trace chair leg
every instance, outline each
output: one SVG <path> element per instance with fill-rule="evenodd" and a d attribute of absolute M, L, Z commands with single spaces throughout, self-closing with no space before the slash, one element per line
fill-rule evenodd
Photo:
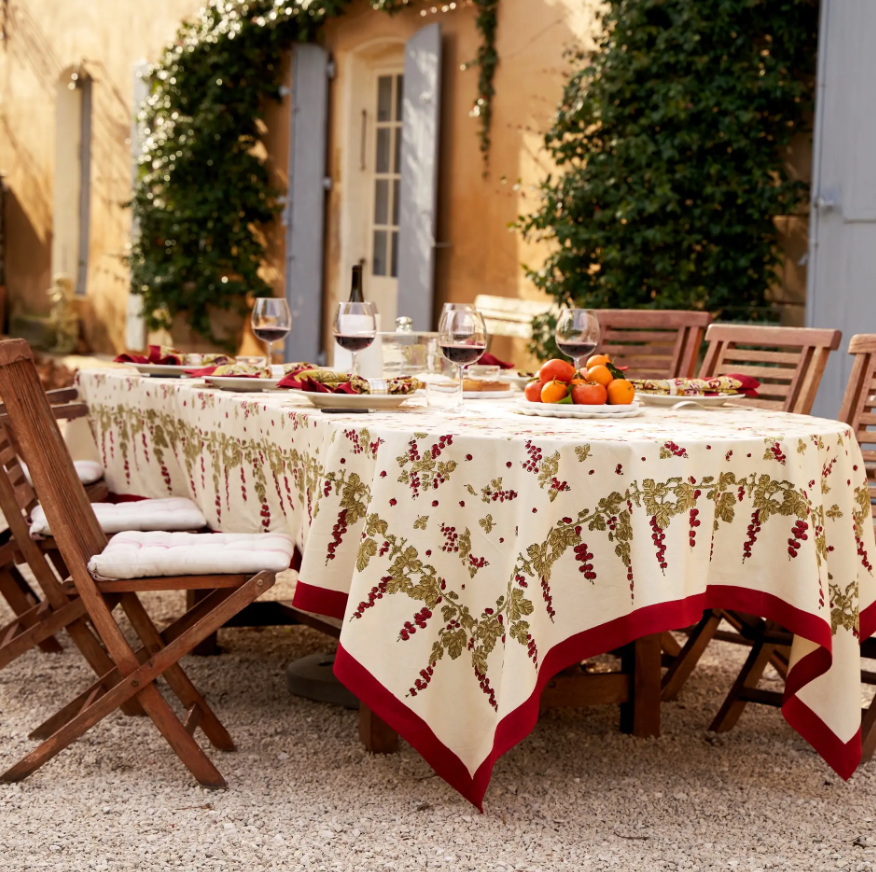
<path fill-rule="evenodd" d="M 756 640 L 744 665 L 718 713 L 715 717 L 709 729 L 715 732 L 725 732 L 730 730 L 737 722 L 748 702 L 742 695 L 745 689 L 755 689 L 777 646 Z"/>
<path fill-rule="evenodd" d="M 39 599 L 18 569 L 12 563 L 5 567 L 0 567 L 0 593 L 4 598 L 17 616 L 21 617 L 39 603 Z M 39 647 L 46 653 L 59 653 L 63 651 L 63 647 L 57 639 L 52 636 L 39 643 Z"/>
<path fill-rule="evenodd" d="M 101 688 L 108 690 L 120 680 L 121 674 L 104 651 L 108 671 L 102 675 L 68 704 L 32 731 L 28 736 L 33 739 L 47 739 L 83 710 L 89 698 L 95 699 Z M 200 600 L 197 606 L 184 614 L 165 629 L 161 634 L 161 647 L 170 643 L 208 614 L 234 591 L 231 589 L 220 589 L 213 592 L 208 598 Z M 149 658 L 150 652 L 144 647 L 135 652 L 138 660 L 142 664 Z M 136 698 L 131 698 L 121 706 L 123 712 L 126 706 L 137 706 L 141 715 L 146 715 Z"/>
<path fill-rule="evenodd" d="M 676 699 L 681 689 L 695 668 L 704 651 L 713 638 L 722 618 L 721 612 L 714 610 L 708 610 L 692 632 L 678 655 L 662 678 L 662 688 L 661 697 L 664 702 Z"/>
<path fill-rule="evenodd" d="M 183 656 L 247 604 L 273 586 L 273 575 L 261 572 L 236 589 L 209 613 L 179 635 L 129 674 L 121 678 L 106 692 L 91 700 L 86 707 L 28 755 L 0 776 L 1 781 L 18 781 L 25 778 L 131 697 L 136 695 L 153 722 L 183 762 L 201 784 L 209 788 L 221 788 L 226 786 L 224 779 L 174 714 L 153 683 Z"/>
<path fill-rule="evenodd" d="M 197 723 L 208 739 L 218 750 L 235 751 L 235 745 L 229 733 L 183 670 L 179 663 L 175 663 L 165 671 L 164 678 L 186 709 L 197 708 L 200 712 Z M 126 595 L 122 601 L 122 605 L 133 627 L 152 657 L 165 646 L 164 640 L 136 595 Z"/>

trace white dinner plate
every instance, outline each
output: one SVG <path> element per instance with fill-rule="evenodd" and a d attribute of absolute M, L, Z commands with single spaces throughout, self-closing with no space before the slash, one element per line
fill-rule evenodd
<path fill-rule="evenodd" d="M 226 376 L 228 377 L 205 376 L 204 378 L 208 386 L 230 391 L 247 392 L 258 392 L 266 390 L 275 390 L 279 379 L 275 378 L 250 378 Z"/>
<path fill-rule="evenodd" d="M 637 401 L 627 405 L 571 405 L 567 404 L 535 403 L 521 400 L 512 408 L 515 412 L 526 415 L 562 418 L 596 418 L 607 419 L 635 417 L 642 414 L 642 408 Z"/>
<path fill-rule="evenodd" d="M 305 397 L 313 405 L 318 408 L 355 409 L 368 409 L 383 410 L 397 408 L 403 403 L 415 395 L 365 394 L 321 393 L 296 390 L 295 394 Z"/>
<path fill-rule="evenodd" d="M 690 401 L 705 407 L 713 407 L 722 406 L 731 399 L 744 399 L 744 396 L 722 395 L 713 396 L 699 395 L 677 395 L 653 394 L 642 391 L 637 391 L 636 396 L 646 405 L 666 407 L 672 407 L 681 402 Z"/>
<path fill-rule="evenodd" d="M 177 377 L 192 377 L 187 370 L 199 368 L 191 365 L 185 366 L 177 365 L 155 364 L 143 364 L 131 362 L 125 364 L 136 368 L 140 374 L 152 376 Z"/>

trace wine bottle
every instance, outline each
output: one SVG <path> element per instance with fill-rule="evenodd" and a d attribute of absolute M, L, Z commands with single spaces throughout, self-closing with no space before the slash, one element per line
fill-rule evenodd
<path fill-rule="evenodd" d="M 352 268 L 351 290 L 349 300 L 352 303 L 361 303 L 365 302 L 363 291 L 363 283 L 362 279 L 363 273 L 363 269 L 361 264 L 355 264 Z"/>

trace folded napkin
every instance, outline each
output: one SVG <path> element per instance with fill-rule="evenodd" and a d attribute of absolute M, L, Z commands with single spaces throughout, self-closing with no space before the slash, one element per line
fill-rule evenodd
<path fill-rule="evenodd" d="M 503 369 L 512 369 L 515 365 L 509 362 L 503 361 L 489 353 L 484 353 L 477 363 L 478 365 L 491 366 L 497 366 Z"/>
<path fill-rule="evenodd" d="M 629 379 L 636 390 L 657 394 L 687 396 L 708 395 L 734 395 L 756 397 L 760 382 L 749 376 L 738 374 L 728 374 L 707 379 L 691 378 L 661 379 Z"/>
<path fill-rule="evenodd" d="M 278 382 L 279 387 L 307 392 L 357 394 L 386 393 L 393 395 L 405 395 L 413 393 L 421 387 L 422 383 L 414 377 L 401 377 L 379 380 L 380 390 L 377 389 L 377 379 L 374 386 L 368 379 L 348 373 L 339 373 L 329 370 L 309 369 L 289 374 Z"/>
<path fill-rule="evenodd" d="M 188 353 L 182 352 L 169 346 L 149 345 L 147 356 L 137 354 L 125 353 L 119 355 L 115 358 L 115 362 L 163 365 L 189 365 L 216 366 L 233 362 L 233 358 L 223 354 L 203 353 Z"/>

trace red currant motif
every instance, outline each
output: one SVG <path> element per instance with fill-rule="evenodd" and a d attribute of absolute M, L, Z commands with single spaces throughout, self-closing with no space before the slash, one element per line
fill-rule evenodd
<path fill-rule="evenodd" d="M 757 536 L 761 529 L 760 516 L 759 510 L 755 509 L 751 516 L 751 521 L 747 528 L 748 536 L 743 546 L 743 561 L 751 556 L 753 544 L 757 541 Z"/>
<path fill-rule="evenodd" d="M 804 521 L 798 519 L 792 529 L 792 536 L 788 540 L 788 552 L 790 558 L 795 558 L 800 547 L 799 542 L 808 539 L 807 531 L 809 525 Z"/>
<path fill-rule="evenodd" d="M 664 556 L 666 551 L 666 547 L 664 543 L 665 538 L 665 534 L 659 525 L 656 516 L 651 516 L 650 525 L 652 529 L 652 537 L 656 550 L 656 557 L 659 565 L 662 571 L 666 569 L 668 565 Z"/>

